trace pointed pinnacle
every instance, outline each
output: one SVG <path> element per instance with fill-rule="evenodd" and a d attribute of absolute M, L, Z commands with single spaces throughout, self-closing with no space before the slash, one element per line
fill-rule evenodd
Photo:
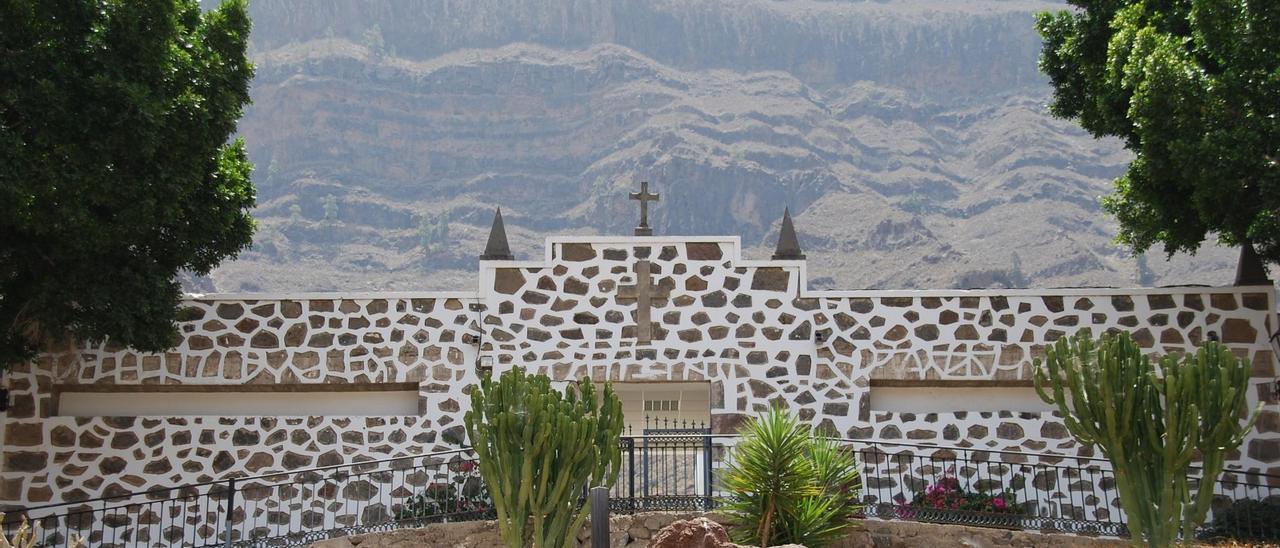
<path fill-rule="evenodd" d="M 776 250 L 772 258 L 774 260 L 804 260 L 805 256 L 801 250 L 791 217 L 789 213 L 789 206 L 784 211 L 784 215 Z"/>
<path fill-rule="evenodd" d="M 1268 279 L 1266 268 L 1254 248 L 1250 240 L 1245 240 L 1241 246 L 1234 286 L 1272 285 L 1272 281 Z"/>
<path fill-rule="evenodd" d="M 515 260 L 509 248 L 500 208 L 498 208 L 495 214 L 486 246 L 479 260 Z"/>

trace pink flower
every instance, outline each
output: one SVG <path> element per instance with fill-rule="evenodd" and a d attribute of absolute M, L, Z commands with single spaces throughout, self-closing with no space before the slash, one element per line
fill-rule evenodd
<path fill-rule="evenodd" d="M 1004 510 L 1008 507 L 1003 497 L 995 497 L 992 502 L 993 506 L 998 510 Z"/>

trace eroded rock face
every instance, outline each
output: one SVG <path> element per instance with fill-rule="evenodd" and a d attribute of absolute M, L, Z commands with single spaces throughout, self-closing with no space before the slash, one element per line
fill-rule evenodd
<path fill-rule="evenodd" d="M 697 519 L 676 521 L 659 531 L 650 542 L 650 548 L 724 548 L 736 546 L 730 542 L 727 531 L 721 525 L 706 518 L 695 518 Z"/>

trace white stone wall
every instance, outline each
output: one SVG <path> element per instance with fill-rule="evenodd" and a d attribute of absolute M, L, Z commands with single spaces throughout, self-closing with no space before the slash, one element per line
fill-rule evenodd
<path fill-rule="evenodd" d="M 582 377 L 620 381 L 705 381 L 711 384 L 711 420 L 717 432 L 730 432 L 744 419 L 777 402 L 789 406 L 807 420 L 847 437 L 1022 451 L 1076 453 L 1081 451 L 1052 414 L 1003 412 L 897 413 L 871 411 L 870 394 L 877 382 L 916 381 L 947 391 L 946 381 L 976 380 L 1025 385 L 1033 358 L 1050 342 L 1084 327 L 1129 329 L 1154 353 L 1188 350 L 1214 332 L 1253 364 L 1255 383 L 1250 400 L 1269 399 L 1276 372 L 1275 352 L 1266 335 L 1276 330 L 1273 288 L 1084 289 L 996 291 L 806 291 L 804 262 L 744 261 L 737 238 L 590 238 L 551 238 L 543 260 L 482 263 L 477 291 L 465 293 L 193 296 L 180 327 L 185 337 L 176 349 L 161 355 L 142 354 L 105 344 L 43 357 L 6 375 L 15 405 L 8 415 L 0 498 L 8 504 L 43 503 L 256 473 L 427 452 L 463 442 L 462 417 L 481 362 L 491 360 L 497 373 L 519 364 L 561 380 Z M 326 386 L 339 399 L 344 389 L 374 383 L 407 383 L 418 385 L 419 413 L 393 417 L 57 417 L 56 393 L 67 385 L 111 386 L 126 391 L 178 385 Z M 1232 467 L 1280 474 L 1280 407 L 1273 401 Z M 618 286 L 635 284 L 635 263 L 650 260 L 654 283 L 669 296 L 653 301 L 654 341 L 637 345 L 634 302 L 618 302 Z"/>

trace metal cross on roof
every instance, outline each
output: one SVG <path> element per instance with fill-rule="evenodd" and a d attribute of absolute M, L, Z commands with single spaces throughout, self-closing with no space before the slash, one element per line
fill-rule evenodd
<path fill-rule="evenodd" d="M 660 193 L 648 193 L 648 182 L 641 182 L 641 189 L 639 193 L 633 192 L 629 194 L 629 198 L 640 202 L 641 213 L 640 224 L 634 230 L 634 235 L 639 236 L 651 236 L 653 233 L 652 229 L 648 224 L 648 201 L 660 201 Z"/>

